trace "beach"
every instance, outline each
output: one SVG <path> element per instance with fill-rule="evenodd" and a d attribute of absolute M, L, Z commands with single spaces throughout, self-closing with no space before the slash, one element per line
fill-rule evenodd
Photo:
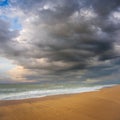
<path fill-rule="evenodd" d="M 42 98 L 31 99 L 19 100 L 1 100 L 0 103 L 0 120 L 120 120 L 120 87 L 119 85 L 117 86 L 106 88 L 104 88 L 98 91 L 82 93 L 78 94 L 61 95 L 44 97 Z"/>

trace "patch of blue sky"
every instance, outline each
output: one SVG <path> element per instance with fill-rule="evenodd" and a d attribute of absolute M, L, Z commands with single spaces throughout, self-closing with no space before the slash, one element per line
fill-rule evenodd
<path fill-rule="evenodd" d="M 0 14 L 0 18 L 5 21 L 9 23 L 10 23 L 10 30 L 21 30 L 22 28 L 22 26 L 20 22 L 19 17 L 16 17 L 12 18 L 14 17 L 9 17 L 3 14 L 1 16 Z"/>
<path fill-rule="evenodd" d="M 16 18 L 11 19 L 11 29 L 14 30 L 21 30 L 22 28 L 22 26 L 18 17 L 14 17 Z"/>
<path fill-rule="evenodd" d="M 9 0 L 0 0 L 0 6 L 2 7 L 10 5 L 9 4 Z"/>

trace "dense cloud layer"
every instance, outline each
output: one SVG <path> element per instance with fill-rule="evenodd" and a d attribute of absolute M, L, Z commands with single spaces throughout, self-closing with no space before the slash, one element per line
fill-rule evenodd
<path fill-rule="evenodd" d="M 0 20 L 0 45 L 2 45 L 0 49 L 1 55 L 10 59 L 14 60 L 15 64 L 24 67 L 20 69 L 26 73 L 20 72 L 21 78 L 28 80 L 38 81 L 41 80 L 56 80 L 54 79 L 63 80 L 78 80 L 85 81 L 87 78 L 94 79 L 102 78 L 111 75 L 111 73 L 119 74 L 120 39 L 119 41 L 120 35 L 120 0 L 33 0 L 11 0 L 11 4 L 9 9 L 12 9 L 13 13 L 16 11 L 18 12 L 17 16 L 21 20 L 22 30 L 18 31 L 11 31 L 8 23 L 6 24 L 4 20 Z M 14 74 L 16 70 L 10 71 L 10 74 Z"/>

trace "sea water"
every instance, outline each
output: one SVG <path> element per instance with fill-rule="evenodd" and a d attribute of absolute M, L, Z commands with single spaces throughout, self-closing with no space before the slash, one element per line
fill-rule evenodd
<path fill-rule="evenodd" d="M 35 98 L 48 96 L 55 95 L 66 94 L 70 94 L 86 92 L 99 90 L 106 87 L 110 87 L 115 85 L 116 84 L 104 85 L 93 85 L 89 86 L 87 85 L 65 84 L 0 84 L 0 100 L 17 100 L 22 99 Z"/>

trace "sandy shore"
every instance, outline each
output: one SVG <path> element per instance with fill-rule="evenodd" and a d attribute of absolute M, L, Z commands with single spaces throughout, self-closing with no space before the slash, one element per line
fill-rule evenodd
<path fill-rule="evenodd" d="M 49 97 L 41 98 L 37 99 L 33 99 L 14 101 L 0 101 L 0 120 L 120 120 L 120 86 L 114 86 L 116 87 L 106 88 L 99 91 L 86 93 L 85 93 L 70 95 L 53 96 Z"/>

